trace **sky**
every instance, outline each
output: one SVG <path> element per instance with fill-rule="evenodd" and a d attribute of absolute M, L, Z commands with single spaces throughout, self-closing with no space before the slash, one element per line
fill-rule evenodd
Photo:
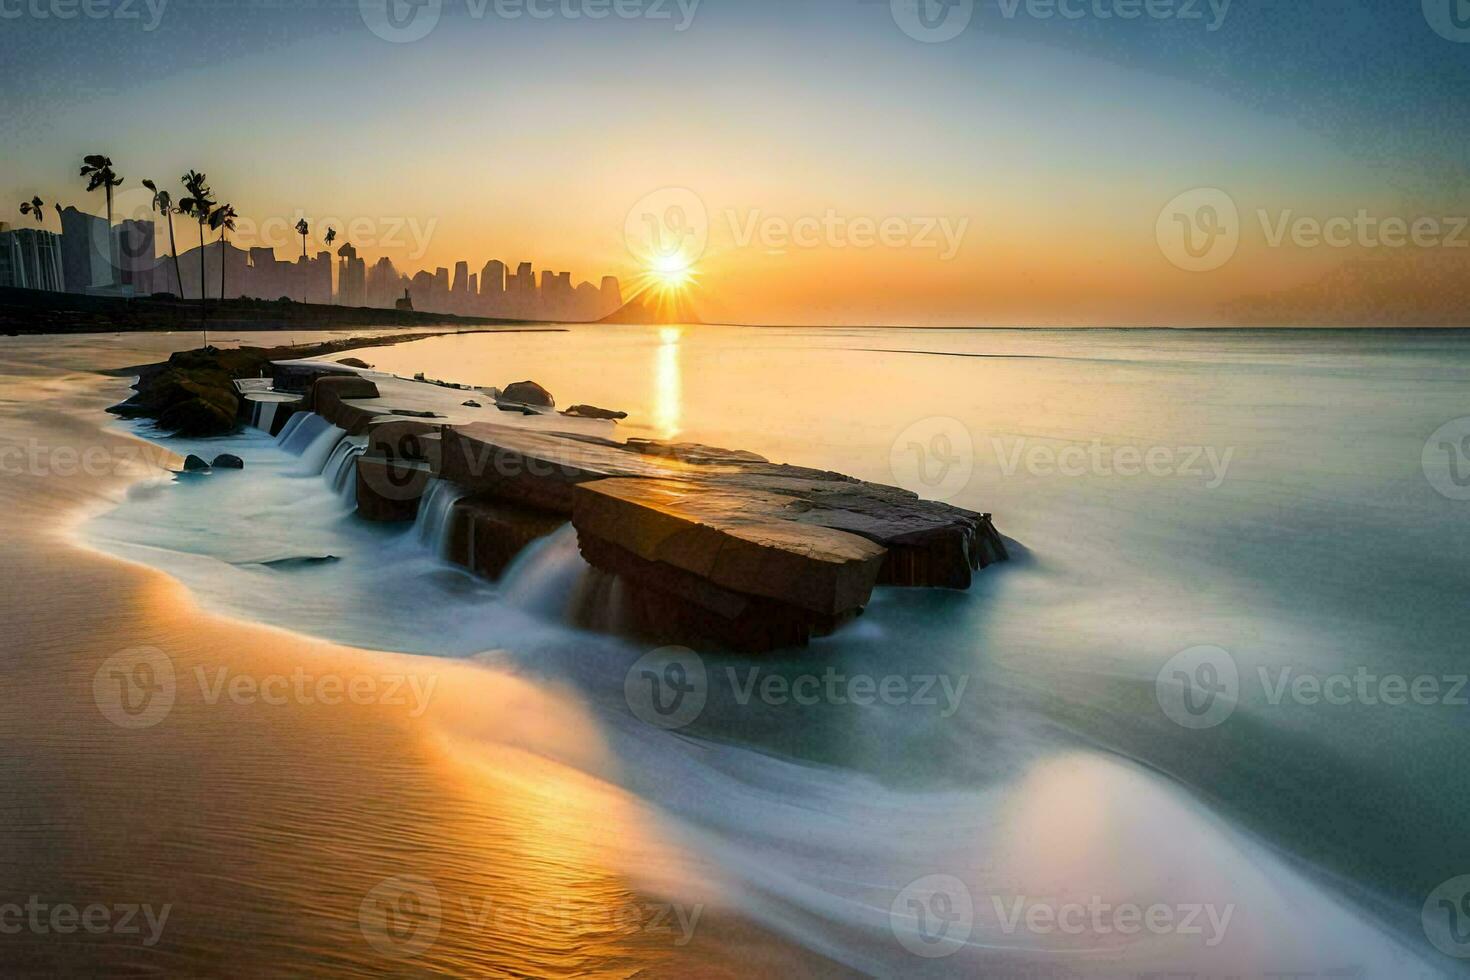
<path fill-rule="evenodd" d="M 0 0 L 0 220 L 22 221 L 14 206 L 33 195 L 102 213 L 101 194 L 87 195 L 75 171 L 85 153 L 107 153 L 124 179 L 116 209 L 130 215 L 147 208 L 140 177 L 174 188 L 185 169 L 199 169 L 243 217 L 236 243 L 301 248 L 289 227 L 304 215 L 318 231 L 331 224 L 371 262 L 387 254 L 403 272 L 495 258 L 572 272 L 575 282 L 613 273 L 629 283 L 659 266 L 682 278 L 705 319 L 760 323 L 967 325 L 1180 325 L 1349 322 L 1367 310 L 1384 325 L 1470 321 L 1470 185 L 1465 176 L 1470 117 L 1470 23 L 1450 0 L 755 0 L 86 0 Z"/>

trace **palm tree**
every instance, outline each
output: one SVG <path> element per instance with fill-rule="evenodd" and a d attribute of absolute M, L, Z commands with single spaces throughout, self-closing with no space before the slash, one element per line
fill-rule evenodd
<path fill-rule="evenodd" d="M 226 232 L 235 230 L 235 219 L 239 216 L 231 204 L 223 204 L 214 210 L 209 217 L 210 228 L 219 232 L 221 247 L 221 302 L 225 300 L 225 267 L 227 263 L 227 241 Z"/>
<path fill-rule="evenodd" d="M 309 271 L 306 264 L 307 254 L 306 239 L 309 233 L 309 226 L 304 216 L 296 223 L 295 230 L 302 236 L 303 244 L 303 249 L 302 253 L 303 263 L 303 303 L 305 304 L 307 300 L 309 284 Z"/>
<path fill-rule="evenodd" d="M 204 230 L 210 215 L 216 203 L 212 197 L 212 193 L 206 182 L 206 175 L 190 170 L 180 179 L 187 193 L 178 203 L 178 211 L 193 218 L 199 225 L 200 241 L 201 309 L 205 300 L 205 275 Z"/>
<path fill-rule="evenodd" d="M 169 230 L 171 251 L 180 298 L 184 298 L 177 251 L 172 220 L 172 216 L 175 211 L 170 194 L 166 191 L 159 191 L 153 181 L 145 179 L 141 182 L 149 190 L 153 192 L 152 208 L 159 213 L 166 216 Z"/>
<path fill-rule="evenodd" d="M 113 188 L 120 185 L 124 180 L 114 172 L 111 158 L 98 154 L 85 156 L 78 176 L 88 177 L 87 192 L 103 188 L 106 200 L 108 252 L 109 261 L 115 274 L 118 264 L 112 253 L 113 237 L 113 199 L 112 194 Z"/>
<path fill-rule="evenodd" d="M 38 196 L 34 196 L 29 202 L 23 202 L 20 206 L 20 212 L 24 215 L 28 214 L 34 216 L 35 220 L 40 224 L 43 220 L 43 212 L 44 202 Z"/>
<path fill-rule="evenodd" d="M 207 308 L 205 282 L 204 228 L 216 203 L 212 197 L 204 174 L 190 170 L 180 179 L 189 195 L 181 199 L 178 204 L 179 211 L 194 218 L 198 222 L 200 234 L 200 272 L 201 328 L 204 333 L 204 343 L 207 348 L 207 329 L 205 322 Z"/>
<path fill-rule="evenodd" d="M 86 190 L 90 192 L 103 187 L 105 194 L 109 229 L 112 223 L 112 189 L 122 183 L 123 179 L 114 173 L 112 162 L 107 156 L 93 154 L 86 156 L 79 172 L 79 176 L 90 177 Z"/>
<path fill-rule="evenodd" d="M 329 247 L 333 242 L 335 240 L 336 234 L 335 230 L 329 226 L 324 237 L 325 244 Z"/>

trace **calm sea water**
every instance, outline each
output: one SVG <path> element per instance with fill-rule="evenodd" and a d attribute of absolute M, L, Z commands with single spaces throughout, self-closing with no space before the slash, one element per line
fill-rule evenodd
<path fill-rule="evenodd" d="M 1189 974 L 1429 976 L 1455 972 L 1470 910 L 1452 880 L 1470 872 L 1466 830 L 1470 611 L 1470 422 L 1470 334 L 1255 331 L 949 331 L 706 327 L 576 327 L 565 333 L 447 336 L 364 353 L 381 370 L 493 386 L 534 378 L 559 399 L 629 411 L 613 432 L 750 449 L 780 461 L 830 468 L 994 514 L 1016 560 L 984 571 L 969 592 L 881 589 L 861 620 L 804 650 L 765 658 L 701 657 L 703 707 L 676 730 L 649 724 L 636 664 L 646 647 L 568 626 L 562 613 L 586 585 L 572 536 L 556 535 L 525 556 L 498 585 L 440 563 L 419 529 L 358 523 L 331 478 L 347 451 L 322 427 L 280 445 L 259 433 L 210 441 L 162 440 L 180 451 L 236 451 L 248 461 L 244 473 L 144 486 L 87 530 L 100 547 L 171 570 L 216 609 L 363 647 L 465 658 L 575 692 L 601 724 L 614 761 L 597 774 L 648 800 L 724 902 L 809 948 L 866 973 Z"/>

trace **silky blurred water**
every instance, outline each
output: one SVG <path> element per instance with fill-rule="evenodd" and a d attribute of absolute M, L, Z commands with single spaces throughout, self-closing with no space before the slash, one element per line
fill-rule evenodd
<path fill-rule="evenodd" d="M 323 426 L 279 443 L 258 432 L 213 441 L 160 440 L 179 451 L 239 453 L 247 468 L 144 486 L 86 530 L 94 544 L 174 573 L 215 609 L 358 646 L 463 658 L 576 693 L 603 725 L 616 767 L 596 774 L 630 789 L 667 818 L 661 833 L 700 857 L 709 883 L 750 917 L 847 966 L 879 975 L 1024 970 L 1083 975 L 1171 971 L 1209 975 L 1356 970 L 1367 976 L 1441 975 L 1458 965 L 1430 944 L 1435 886 L 1470 870 L 1463 812 L 1470 785 L 1458 758 L 1470 744 L 1465 676 L 1470 530 L 1452 463 L 1459 435 L 1429 437 L 1469 411 L 1470 336 L 1456 332 L 1130 331 L 969 331 L 594 326 L 562 333 L 439 337 L 369 352 L 376 369 L 488 386 L 534 378 L 559 399 L 630 412 L 609 434 L 706 442 L 894 484 L 987 513 L 1013 542 L 1013 562 L 983 571 L 969 592 L 880 589 L 862 619 L 805 650 L 758 658 L 706 654 L 686 664 L 702 671 L 703 708 L 677 728 L 662 728 L 641 696 L 643 645 L 569 626 L 565 612 L 593 594 L 571 536 L 553 535 L 492 584 L 441 562 L 420 528 L 374 526 L 353 518 L 340 467 L 354 452 Z M 1090 903 L 1199 907 L 1203 930 L 1046 927 L 1015 912 Z"/>

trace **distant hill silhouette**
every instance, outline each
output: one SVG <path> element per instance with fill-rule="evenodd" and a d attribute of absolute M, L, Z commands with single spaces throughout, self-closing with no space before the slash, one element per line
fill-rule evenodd
<path fill-rule="evenodd" d="M 699 324 L 703 322 L 696 312 L 686 290 L 664 292 L 655 294 L 655 290 L 648 289 L 629 299 L 621 308 L 596 322 L 614 324 Z"/>

